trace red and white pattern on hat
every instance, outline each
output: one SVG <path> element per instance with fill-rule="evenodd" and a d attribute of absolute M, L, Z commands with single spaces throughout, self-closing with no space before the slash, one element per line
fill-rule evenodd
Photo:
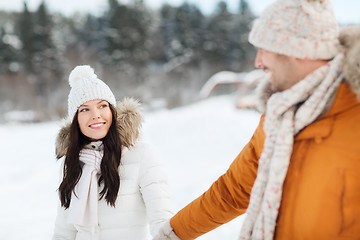
<path fill-rule="evenodd" d="M 276 53 L 303 59 L 331 59 L 339 52 L 340 48 L 338 39 L 339 31 L 339 27 L 334 15 L 333 8 L 330 0 L 278 0 L 265 9 L 260 18 L 255 21 L 249 36 L 249 42 L 259 48 L 265 49 Z"/>

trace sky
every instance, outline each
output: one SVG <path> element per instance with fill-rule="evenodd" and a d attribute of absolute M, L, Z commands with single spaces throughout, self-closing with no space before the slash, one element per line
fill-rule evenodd
<path fill-rule="evenodd" d="M 70 15 L 76 12 L 89 12 L 95 14 L 99 14 L 105 10 L 108 0 L 45 0 L 48 6 L 51 11 L 59 11 L 66 15 Z M 360 19 L 359 11 L 360 7 L 360 0 L 332 0 L 336 18 L 340 23 L 344 24 L 355 23 L 360 24 Z M 209 14 L 213 12 L 219 0 L 187 0 L 187 2 L 195 4 L 205 13 Z M 10 10 L 21 11 L 24 0 L 0 0 L 0 9 L 5 10 Z M 275 0 L 248 0 L 249 5 L 256 15 L 261 14 L 265 7 Z M 154 8 L 158 8 L 165 3 L 170 3 L 175 6 L 182 4 L 185 0 L 144 0 L 145 3 Z M 230 10 L 235 11 L 237 10 L 240 0 L 225 0 L 227 3 Z M 42 0 L 26 0 L 27 3 L 30 10 L 35 10 Z M 129 2 L 132 0 L 118 0 L 124 3 Z"/>

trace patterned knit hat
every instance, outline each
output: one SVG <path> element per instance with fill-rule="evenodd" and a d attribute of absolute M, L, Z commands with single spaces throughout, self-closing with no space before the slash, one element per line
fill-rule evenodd
<path fill-rule="evenodd" d="M 339 52 L 340 46 L 338 41 L 339 27 L 335 18 L 330 0 L 278 0 L 266 8 L 261 17 L 256 20 L 249 36 L 249 42 L 255 46 L 267 50 L 280 54 L 303 59 L 331 59 Z"/>
<path fill-rule="evenodd" d="M 116 100 L 112 92 L 108 86 L 101 80 L 97 76 L 92 68 L 88 65 L 81 65 L 83 66 L 78 66 L 73 69 L 69 76 L 69 84 L 71 88 L 68 98 L 68 118 L 71 122 L 78 108 L 84 103 L 88 101 L 98 99 L 105 100 L 115 107 L 116 105 Z"/>

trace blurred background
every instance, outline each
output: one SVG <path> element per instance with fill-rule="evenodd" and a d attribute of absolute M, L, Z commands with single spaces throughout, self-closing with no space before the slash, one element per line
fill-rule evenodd
<path fill-rule="evenodd" d="M 177 6 L 166 4 L 154 9 L 140 0 L 123 3 L 114 0 L 102 1 L 102 11 L 92 12 L 77 12 L 71 15 L 61 12 L 49 11 L 50 0 L 41 2 L 33 9 L 29 9 L 26 0 L 19 12 L 0 11 L 0 108 L 4 114 L 0 118 L 6 121 L 15 120 L 16 116 L 35 121 L 53 120 L 64 116 L 67 108 L 67 97 L 69 90 L 67 79 L 70 71 L 77 65 L 88 64 L 95 68 L 95 73 L 108 84 L 119 100 L 124 96 L 132 96 L 138 98 L 147 106 L 151 108 L 163 107 L 172 108 L 195 101 L 200 88 L 213 73 L 225 69 L 235 71 L 242 71 L 251 68 L 255 50 L 247 41 L 249 28 L 254 16 L 246 0 L 240 1 L 237 12 L 229 12 L 226 2 L 219 2 L 211 15 L 205 15 L 197 5 L 187 2 Z"/>
<path fill-rule="evenodd" d="M 17 1 L 1 0 L 0 7 L 0 106 L 1 111 L 0 122 L 23 121 L 40 121 L 55 120 L 65 116 L 69 89 L 67 79 L 70 72 L 76 65 L 87 64 L 92 66 L 100 79 L 104 80 L 111 88 L 119 100 L 124 96 L 132 96 L 141 100 L 148 109 L 167 108 L 169 109 L 191 103 L 197 100 L 201 88 L 214 73 L 225 70 L 239 72 L 252 70 L 255 50 L 247 41 L 249 31 L 253 20 L 271 1 L 267 0 L 251 1 L 251 5 L 247 0 L 214 1 L 186 1 L 136 0 L 132 1 L 102 0 L 73 1 L 39 0 Z M 355 9 L 359 9 L 350 4 L 359 5 L 358 1 L 353 0 L 342 1 L 338 0 L 333 2 L 338 17 L 343 24 L 359 22 L 359 14 L 348 14 Z"/>
<path fill-rule="evenodd" d="M 131 96 L 140 99 L 143 104 L 145 121 L 143 127 L 143 138 L 158 149 L 164 160 L 173 197 L 175 213 L 207 190 L 216 179 L 227 170 L 232 161 L 250 139 L 260 117 L 260 113 L 251 109 L 240 109 L 254 106 L 254 98 L 243 98 L 255 88 L 259 74 L 252 69 L 256 50 L 247 41 L 252 22 L 273 0 L 187 0 L 127 0 L 0 0 L 0 177 L 0 214 L 0 240 L 40 240 L 51 239 L 58 201 L 58 194 L 60 161 L 55 161 L 54 142 L 67 111 L 67 97 L 70 89 L 67 78 L 70 72 L 76 65 L 89 64 L 94 68 L 97 75 L 109 85 L 118 100 L 125 96 Z M 336 17 L 341 25 L 360 24 L 360 0 L 332 0 Z M 199 238 L 204 240 L 237 239 L 244 216 L 239 217 Z"/>

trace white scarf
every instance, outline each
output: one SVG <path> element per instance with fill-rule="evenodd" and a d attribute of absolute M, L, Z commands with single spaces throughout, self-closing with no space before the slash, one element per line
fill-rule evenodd
<path fill-rule="evenodd" d="M 72 192 L 70 205 L 69 208 L 68 222 L 78 227 L 89 229 L 93 234 L 98 227 L 98 201 L 99 197 L 98 190 L 98 175 L 100 172 L 100 166 L 102 159 L 103 155 L 102 142 L 100 141 L 89 144 L 79 152 L 79 160 L 84 163 L 81 176 L 75 188 L 75 194 Z M 93 149 L 89 149 L 89 147 L 93 147 Z"/>
<path fill-rule="evenodd" d="M 343 53 L 339 53 L 330 63 L 314 71 L 305 78 L 287 90 L 272 95 L 268 101 L 264 125 L 264 129 L 266 137 L 263 150 L 259 161 L 258 174 L 251 192 L 250 202 L 247 211 L 247 215 L 242 228 L 240 236 L 241 240 L 259 239 L 272 240 L 274 237 L 276 222 L 281 202 L 283 182 L 284 182 L 293 148 L 294 136 L 305 127 L 317 119 L 324 110 L 327 102 L 334 93 L 342 80 L 341 71 L 344 57 Z M 302 103 L 300 107 L 296 110 L 296 106 L 300 103 Z"/>

